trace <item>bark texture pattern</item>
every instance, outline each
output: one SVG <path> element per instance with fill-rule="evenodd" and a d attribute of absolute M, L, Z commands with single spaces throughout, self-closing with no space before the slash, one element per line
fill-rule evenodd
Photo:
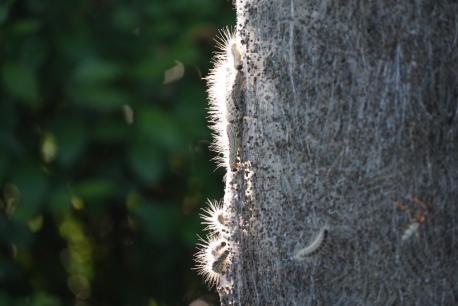
<path fill-rule="evenodd" d="M 246 88 L 240 171 L 228 174 L 225 203 L 229 203 L 233 214 L 231 243 L 236 246 L 227 276 L 229 285 L 219 288 L 222 305 L 456 305 L 458 294 L 458 208 L 458 16 L 457 1 L 419 0 L 415 1 L 365 0 L 341 1 L 305 0 L 237 0 L 238 32 L 242 42 Z M 294 259 L 295 253 L 308 245 L 325 225 L 328 229 L 324 246 L 303 260 Z M 414 232 L 408 238 L 405 232 L 415 222 L 419 223 Z"/>

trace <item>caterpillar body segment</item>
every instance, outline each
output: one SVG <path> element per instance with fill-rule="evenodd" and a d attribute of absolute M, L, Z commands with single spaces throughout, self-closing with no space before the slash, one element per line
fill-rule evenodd
<path fill-rule="evenodd" d="M 329 229 L 326 225 L 325 227 L 321 228 L 319 232 L 312 242 L 310 244 L 296 252 L 295 256 L 294 254 L 294 259 L 298 260 L 302 260 L 315 254 L 321 249 L 323 248 L 327 241 L 329 233 Z"/>

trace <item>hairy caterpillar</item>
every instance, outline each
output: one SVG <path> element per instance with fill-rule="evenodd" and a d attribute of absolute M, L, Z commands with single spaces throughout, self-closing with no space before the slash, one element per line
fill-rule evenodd
<path fill-rule="evenodd" d="M 294 257 L 297 260 L 303 260 L 305 257 L 310 256 L 316 253 L 325 244 L 328 237 L 329 228 L 325 225 L 320 231 L 313 241 L 307 246 L 297 251 Z"/>
<path fill-rule="evenodd" d="M 230 249 L 226 240 L 218 236 L 210 236 L 207 241 L 201 239 L 201 243 L 198 244 L 199 249 L 195 256 L 196 266 L 195 268 L 198 272 L 198 274 L 202 275 L 207 283 L 211 286 L 219 284 L 229 262 Z"/>
<path fill-rule="evenodd" d="M 234 32 L 227 28 L 220 31 L 216 42 L 219 49 L 213 60 L 214 66 L 206 77 L 208 89 L 209 103 L 209 121 L 213 134 L 214 141 L 211 148 L 217 153 L 217 166 L 226 168 L 227 172 L 232 171 L 237 171 L 239 164 L 242 132 L 243 80 L 242 70 L 243 66 L 243 60 L 239 42 Z M 208 206 L 201 215 L 202 222 L 210 232 L 206 241 L 202 239 L 199 245 L 199 250 L 195 256 L 198 273 L 204 276 L 205 280 L 210 286 L 221 284 L 221 281 L 230 261 L 231 248 L 226 239 L 229 235 L 226 213 L 222 202 L 208 200 Z"/>
<path fill-rule="evenodd" d="M 219 234 L 223 235 L 229 233 L 225 224 L 226 220 L 225 213 L 223 209 L 223 203 L 218 201 L 214 201 L 208 200 L 208 207 L 203 209 L 204 214 L 199 214 L 202 219 L 202 224 L 206 225 L 206 229 L 210 231 L 214 235 Z"/>
<path fill-rule="evenodd" d="M 402 241 L 405 241 L 409 239 L 413 234 L 417 234 L 418 236 L 418 230 L 420 225 L 421 224 L 417 222 L 413 222 L 407 227 L 403 234 L 401 238 Z"/>
<path fill-rule="evenodd" d="M 418 197 L 414 194 L 410 195 L 411 200 L 410 202 L 415 204 L 419 207 L 418 209 L 412 208 L 400 201 L 395 201 L 395 206 L 399 209 L 407 213 L 411 222 L 404 232 L 401 238 L 402 241 L 405 241 L 415 234 L 419 237 L 419 231 L 420 225 L 425 223 L 429 211 L 431 206 L 427 204 L 424 200 Z"/>
<path fill-rule="evenodd" d="M 243 85 L 242 68 L 242 54 L 240 50 L 240 45 L 234 32 L 229 27 L 220 31 L 220 35 L 216 41 L 219 50 L 215 55 L 213 62 L 214 66 L 206 77 L 208 89 L 209 103 L 209 118 L 210 126 L 213 131 L 214 141 L 211 148 L 217 153 L 216 161 L 218 167 L 224 167 L 231 171 L 236 171 L 238 167 L 237 158 L 241 141 L 242 109 L 242 89 Z"/>

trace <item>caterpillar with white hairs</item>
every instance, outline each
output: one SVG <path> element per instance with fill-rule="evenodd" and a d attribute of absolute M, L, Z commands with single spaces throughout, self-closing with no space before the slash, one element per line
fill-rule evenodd
<path fill-rule="evenodd" d="M 243 84 L 242 69 L 242 54 L 240 50 L 240 43 L 235 33 L 227 27 L 220 31 L 220 36 L 216 39 L 216 43 L 219 49 L 213 60 L 214 65 L 206 78 L 208 89 L 207 89 L 209 100 L 209 121 L 213 134 L 214 141 L 211 148 L 217 153 L 216 161 L 218 167 L 223 167 L 230 171 L 236 171 L 238 167 L 237 159 L 241 140 L 242 110 L 242 88 Z"/>
<path fill-rule="evenodd" d="M 216 152 L 217 167 L 224 167 L 227 172 L 235 173 L 239 168 L 240 162 L 240 148 L 242 133 L 243 80 L 242 67 L 242 54 L 240 50 L 240 44 L 235 32 L 227 27 L 220 31 L 216 42 L 219 49 L 213 60 L 214 65 L 206 78 L 208 87 L 209 105 L 209 121 L 214 140 L 211 148 Z M 227 217 L 223 202 L 209 200 L 207 208 L 203 210 L 204 213 L 200 215 L 206 228 L 210 232 L 205 241 L 202 238 L 195 258 L 197 264 L 196 268 L 210 286 L 221 284 L 230 261 L 232 249 L 228 242 L 229 232 Z"/>
<path fill-rule="evenodd" d="M 328 238 L 329 229 L 328 226 L 325 226 L 321 228 L 319 232 L 311 243 L 303 248 L 296 252 L 294 259 L 299 260 L 299 261 L 304 259 L 317 253 L 325 244 Z"/>
<path fill-rule="evenodd" d="M 208 207 L 203 209 L 203 214 L 199 214 L 202 220 L 202 224 L 206 225 L 206 229 L 210 231 L 212 236 L 219 236 L 217 235 L 223 236 L 228 234 L 228 228 L 227 230 L 226 220 L 227 216 L 224 210 L 222 201 L 215 201 L 207 200 Z"/>
<path fill-rule="evenodd" d="M 217 236 L 211 236 L 206 238 L 208 240 L 201 239 L 201 243 L 197 244 L 199 249 L 195 256 L 196 266 L 195 268 L 199 274 L 203 276 L 206 282 L 210 287 L 219 284 L 228 265 L 230 252 L 230 249 L 227 241 Z"/>

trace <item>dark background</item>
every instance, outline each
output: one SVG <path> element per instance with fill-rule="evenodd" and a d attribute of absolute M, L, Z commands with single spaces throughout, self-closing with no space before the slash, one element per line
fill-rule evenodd
<path fill-rule="evenodd" d="M 206 86 L 201 77 L 207 74 L 217 29 L 234 23 L 235 15 L 229 0 L 137 0 L 133 1 L 87 0 L 1 0 L 0 8 L 0 305 L 54 306 L 59 305 L 127 305 L 131 306 L 184 305 L 201 296 L 215 297 L 192 268 L 197 235 L 202 229 L 198 215 L 207 198 L 220 198 L 223 192 L 222 171 L 216 171 L 208 146 L 212 137 L 206 123 Z M 174 73 L 176 80 L 164 84 L 165 71 L 175 66 L 177 71 L 184 67 L 184 76 Z"/>

